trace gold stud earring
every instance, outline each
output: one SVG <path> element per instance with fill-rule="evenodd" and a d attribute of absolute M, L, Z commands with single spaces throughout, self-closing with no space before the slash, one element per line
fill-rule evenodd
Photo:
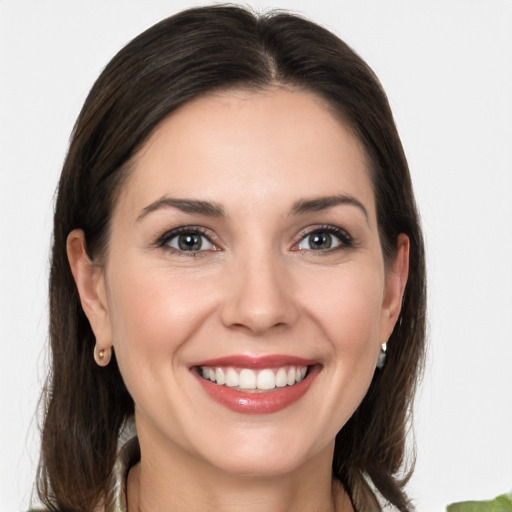
<path fill-rule="evenodd" d="M 111 350 L 110 348 L 106 349 L 97 349 L 97 345 L 94 348 L 94 359 L 96 363 L 98 365 L 103 367 L 108 365 L 110 361 L 111 357 Z"/>

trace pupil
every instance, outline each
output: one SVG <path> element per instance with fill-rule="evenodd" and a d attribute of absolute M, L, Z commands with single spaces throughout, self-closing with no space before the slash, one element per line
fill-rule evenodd
<path fill-rule="evenodd" d="M 327 249 L 331 247 L 331 236 L 327 233 L 319 233 L 311 235 L 310 246 L 315 249 Z"/>
<path fill-rule="evenodd" d="M 179 236 L 178 243 L 180 249 L 187 251 L 195 251 L 200 249 L 202 244 L 201 241 L 201 237 L 197 235 L 193 234 L 184 234 Z"/>

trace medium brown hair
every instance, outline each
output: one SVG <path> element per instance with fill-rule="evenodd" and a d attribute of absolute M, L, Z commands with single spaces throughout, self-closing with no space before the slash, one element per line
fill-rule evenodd
<path fill-rule="evenodd" d="M 308 20 L 285 12 L 271 12 L 259 16 L 239 6 L 213 6 L 187 10 L 160 22 L 134 39 L 113 58 L 95 83 L 76 122 L 58 188 L 54 219 L 54 233 L 50 280 L 50 332 L 52 365 L 44 395 L 45 404 L 38 486 L 39 499 L 51 510 L 89 512 L 102 502 L 109 486 L 121 429 L 134 415 L 134 404 L 124 384 L 114 356 L 108 368 L 99 368 L 92 359 L 95 338 L 81 306 L 66 255 L 66 238 L 75 227 L 84 230 L 87 253 L 93 261 L 101 257 L 108 243 L 110 220 L 120 186 L 130 170 L 129 162 L 159 124 L 181 105 L 208 92 L 237 88 L 259 90 L 275 84 L 294 86 L 320 96 L 360 138 L 371 163 L 370 172 L 375 193 L 380 240 L 386 262 L 394 256 L 399 233 L 405 233 L 410 238 L 410 270 L 400 317 L 388 343 L 387 363 L 383 369 L 376 371 L 368 392 L 355 413 L 337 435 L 333 463 L 333 476 L 341 481 L 359 511 L 367 507 L 365 476 L 369 477 L 385 498 L 403 511 L 411 508 L 403 487 L 405 439 L 411 405 L 423 358 L 425 333 L 425 276 L 423 243 L 407 163 L 384 91 L 372 71 L 354 51 L 332 33 Z"/>

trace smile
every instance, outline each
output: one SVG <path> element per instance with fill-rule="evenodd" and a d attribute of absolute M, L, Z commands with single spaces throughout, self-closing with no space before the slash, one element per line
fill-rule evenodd
<path fill-rule="evenodd" d="M 266 356 L 262 357 L 242 356 L 235 356 L 205 361 L 192 366 L 191 370 L 208 396 L 216 402 L 233 411 L 246 414 L 265 414 L 278 412 L 292 405 L 304 396 L 311 386 L 321 369 L 321 365 L 314 361 L 288 356 Z"/>
<path fill-rule="evenodd" d="M 255 370 L 248 368 L 218 367 L 200 366 L 200 372 L 203 378 L 219 385 L 248 392 L 267 391 L 288 386 L 292 386 L 300 382 L 305 378 L 307 371 L 307 366 L 286 366 L 278 368 L 267 368 L 259 370 Z"/>

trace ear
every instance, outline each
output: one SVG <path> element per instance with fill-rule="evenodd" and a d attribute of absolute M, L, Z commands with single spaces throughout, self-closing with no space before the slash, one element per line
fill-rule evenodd
<path fill-rule="evenodd" d="M 86 251 L 85 244 L 85 237 L 82 230 L 76 229 L 67 236 L 67 256 L 79 295 L 82 307 L 88 319 L 96 339 L 98 350 L 102 349 L 106 350 L 112 347 L 112 339 L 104 272 L 102 268 L 91 261 Z"/>
<path fill-rule="evenodd" d="M 402 300 L 409 273 L 409 254 L 410 244 L 409 239 L 406 234 L 401 233 L 398 237 L 396 254 L 386 273 L 385 286 L 381 315 L 381 338 L 380 343 L 385 343 L 391 335 L 401 310 Z"/>

